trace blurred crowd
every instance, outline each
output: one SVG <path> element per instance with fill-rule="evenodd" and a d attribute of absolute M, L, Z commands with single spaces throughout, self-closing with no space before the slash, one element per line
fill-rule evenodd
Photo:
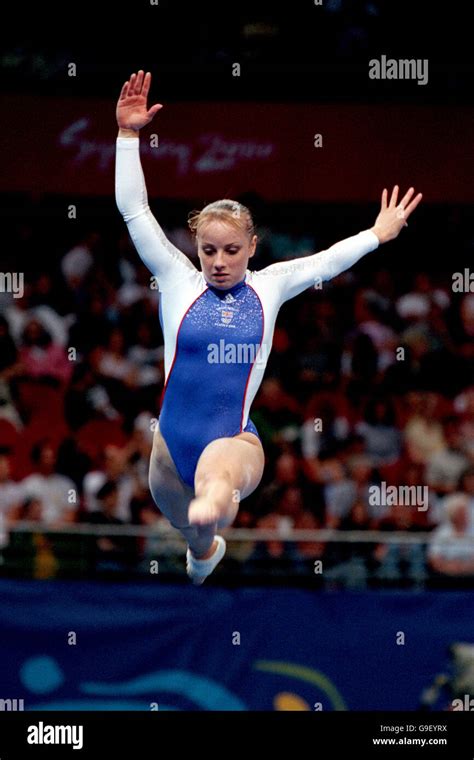
<path fill-rule="evenodd" d="M 317 290 L 310 289 L 284 306 L 279 318 L 266 374 L 250 413 L 266 449 L 266 469 L 260 488 L 242 503 L 235 527 L 276 529 L 282 539 L 257 546 L 252 556 L 279 559 L 287 554 L 284 538 L 290 529 L 432 531 L 427 556 L 433 572 L 454 575 L 474 573 L 474 482 L 474 292 L 453 292 L 451 278 L 424 271 L 406 272 L 401 278 L 387 269 L 377 251 L 361 275 L 357 267 Z M 23 298 L 0 292 L 0 490 L 1 544 L 8 544 L 8 527 L 17 520 L 37 520 L 49 527 L 84 521 L 100 525 L 152 525 L 163 520 L 148 491 L 148 463 L 164 379 L 163 340 L 158 317 L 159 294 L 123 229 L 113 241 L 91 229 L 48 270 L 37 267 L 25 277 Z M 267 229 L 254 267 L 319 250 L 311 236 L 288 235 Z M 359 544 L 356 551 L 378 570 L 403 562 L 419 563 L 419 547 L 393 543 Z M 383 484 L 399 486 L 428 486 L 428 509 L 400 503 L 385 505 L 373 503 L 371 487 Z M 348 544 L 301 542 L 291 548 L 297 561 L 322 559 L 331 567 L 342 566 L 349 556 Z M 136 561 L 126 539 L 102 536 L 97 542 L 97 555 L 120 563 Z M 166 230 L 168 237 L 198 265 L 192 240 L 184 227 Z M 34 250 L 34 235 L 29 241 L 29 251 Z"/>

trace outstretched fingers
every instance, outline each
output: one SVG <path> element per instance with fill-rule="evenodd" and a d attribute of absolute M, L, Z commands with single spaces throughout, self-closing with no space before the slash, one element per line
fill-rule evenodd
<path fill-rule="evenodd" d="M 128 95 L 132 97 L 135 93 L 135 86 L 137 77 L 138 76 L 134 73 L 133 72 L 129 80 Z"/>
<path fill-rule="evenodd" d="M 382 190 L 381 202 L 381 206 L 382 210 L 385 210 L 387 207 L 387 199 L 388 195 L 387 190 L 385 187 L 383 191 Z"/>
<path fill-rule="evenodd" d="M 127 95 L 129 84 L 128 79 L 124 84 L 122 88 L 120 93 L 119 100 L 125 100 L 125 99 Z"/>
<path fill-rule="evenodd" d="M 413 199 L 413 195 L 415 191 L 413 187 L 410 187 L 397 206 L 398 186 L 395 186 L 391 197 L 390 207 L 397 207 L 397 216 L 402 219 L 406 220 L 419 204 L 422 198 L 422 193 L 418 193 Z"/>
<path fill-rule="evenodd" d="M 397 203 L 399 186 L 395 185 L 393 189 L 390 201 L 390 207 L 393 208 L 395 207 Z"/>
<path fill-rule="evenodd" d="M 145 98 L 147 98 L 150 87 L 151 81 L 151 73 L 147 72 L 144 77 L 143 82 L 141 93 Z"/>
<path fill-rule="evenodd" d="M 142 94 L 142 88 L 144 77 L 144 72 L 143 70 L 139 70 L 136 81 L 135 86 L 135 94 L 139 95 Z"/>
<path fill-rule="evenodd" d="M 412 187 L 411 186 L 405 195 L 399 203 L 399 207 L 402 209 L 405 209 L 409 202 L 414 192 L 414 188 Z"/>
<path fill-rule="evenodd" d="M 121 97 L 125 98 L 128 94 L 129 97 L 142 95 L 146 99 L 148 94 L 151 82 L 151 75 L 150 71 L 145 74 L 143 70 L 139 70 L 138 73 L 133 73 L 127 83 L 125 83 L 127 87 L 124 92 L 125 84 L 122 90 Z"/>
<path fill-rule="evenodd" d="M 420 202 L 422 198 L 422 193 L 418 193 L 417 195 L 405 209 L 405 218 L 408 218 L 410 215 L 416 208 Z"/>

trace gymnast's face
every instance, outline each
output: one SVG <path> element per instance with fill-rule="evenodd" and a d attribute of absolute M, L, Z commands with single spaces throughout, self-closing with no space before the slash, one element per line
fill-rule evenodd
<path fill-rule="evenodd" d="M 216 220 L 212 220 L 203 225 L 197 238 L 198 248 L 198 255 L 201 262 L 202 271 L 207 282 L 217 288 L 225 290 L 232 287 L 240 281 L 244 279 L 249 259 L 255 252 L 257 240 L 256 234 L 251 239 L 245 231 L 224 222 Z"/>

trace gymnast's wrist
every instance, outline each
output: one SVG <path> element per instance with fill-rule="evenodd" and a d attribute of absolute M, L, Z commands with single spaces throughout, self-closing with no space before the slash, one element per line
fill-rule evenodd
<path fill-rule="evenodd" d="M 139 130 L 136 130 L 124 128 L 119 128 L 118 133 L 118 137 L 131 138 L 139 138 Z"/>
<path fill-rule="evenodd" d="M 379 241 L 379 245 L 385 242 L 385 239 L 382 232 L 380 227 L 379 227 L 375 225 L 369 230 L 374 234 L 375 234 Z"/>

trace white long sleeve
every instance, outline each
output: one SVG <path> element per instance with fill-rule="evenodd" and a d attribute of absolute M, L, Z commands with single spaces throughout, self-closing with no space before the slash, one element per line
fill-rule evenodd
<path fill-rule="evenodd" d="M 324 251 L 308 256 L 302 257 L 271 265 L 257 273 L 262 277 L 275 277 L 272 281 L 273 287 L 277 289 L 282 303 L 294 297 L 308 288 L 315 285 L 318 281 L 328 281 L 352 266 L 365 255 L 378 247 L 379 241 L 376 235 L 370 230 L 366 230 L 340 241 Z"/>
<path fill-rule="evenodd" d="M 157 279 L 160 291 L 171 287 L 188 274 L 197 272 L 196 268 L 186 256 L 168 240 L 149 207 L 146 187 L 140 159 L 139 139 L 118 137 L 116 141 L 115 190 L 116 204 L 126 223 L 132 240 L 141 258 L 150 271 Z"/>

